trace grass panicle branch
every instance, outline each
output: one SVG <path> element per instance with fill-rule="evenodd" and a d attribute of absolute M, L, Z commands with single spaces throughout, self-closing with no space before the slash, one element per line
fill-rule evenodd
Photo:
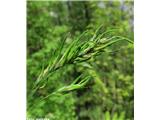
<path fill-rule="evenodd" d="M 65 44 L 68 37 L 68 35 L 62 39 L 62 42 L 59 48 L 58 47 L 54 54 L 56 56 L 52 56 L 51 60 L 50 60 L 48 65 L 45 69 L 43 68 L 36 81 L 33 88 L 34 93 L 33 94 L 40 88 L 45 86 L 47 81 L 47 78 L 56 71 L 61 68 L 69 64 L 74 64 L 79 63 L 86 62 L 93 57 L 97 56 L 98 55 L 103 52 L 104 52 L 104 49 L 118 42 L 125 41 L 129 43 L 133 44 L 133 41 L 127 38 L 120 36 L 110 36 L 109 34 L 112 30 L 101 32 L 102 28 L 102 26 L 100 26 L 95 32 L 93 36 L 93 37 L 85 39 L 85 41 L 83 38 L 88 35 L 90 35 L 90 31 L 87 30 L 80 35 L 80 36 L 73 40 L 68 44 Z M 75 82 L 81 78 L 81 76 L 74 80 L 74 81 L 71 85 L 65 86 L 50 94 L 45 97 L 46 98 L 56 93 L 63 93 L 78 89 L 83 88 L 89 80 L 89 76 L 85 77 L 87 78 L 80 79 L 82 80 L 78 83 Z M 109 37 L 104 37 L 108 35 Z"/>

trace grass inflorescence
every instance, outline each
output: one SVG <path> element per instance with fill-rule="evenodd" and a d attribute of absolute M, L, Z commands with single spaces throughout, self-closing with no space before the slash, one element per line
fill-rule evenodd
<path fill-rule="evenodd" d="M 101 54 L 106 48 L 116 43 L 121 41 L 125 41 L 129 43 L 133 44 L 133 41 L 127 38 L 120 36 L 112 36 L 108 33 L 113 30 L 103 31 L 102 33 L 102 26 L 98 28 L 92 36 L 91 35 L 90 31 L 88 30 L 87 30 L 80 35 L 80 36 L 73 40 L 68 44 L 66 44 L 66 40 L 68 39 L 69 35 L 68 35 L 63 38 L 62 39 L 61 45 L 55 50 L 54 49 L 53 55 L 49 61 L 47 67 L 42 69 L 41 72 L 37 78 L 33 87 L 33 93 L 31 94 L 35 94 L 38 89 L 41 88 L 45 87 L 47 82 L 47 78 L 54 74 L 55 72 L 56 71 L 63 67 L 67 65 L 71 65 L 81 63 L 86 62 L 92 58 L 97 56 Z M 52 95 L 62 93 L 67 93 L 71 91 L 79 89 L 84 87 L 91 78 L 88 74 L 88 76 L 80 75 L 79 77 L 74 80 L 73 81 L 71 84 L 58 89 L 50 94 L 44 97 L 45 98 L 47 98 Z M 90 36 L 92 37 L 86 37 L 85 39 L 85 36 Z M 108 35 L 110 37 L 105 37 Z"/>

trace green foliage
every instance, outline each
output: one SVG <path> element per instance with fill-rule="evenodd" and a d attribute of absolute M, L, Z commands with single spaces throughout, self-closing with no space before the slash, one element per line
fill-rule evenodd
<path fill-rule="evenodd" d="M 125 112 L 121 112 L 119 116 L 118 115 L 116 111 L 113 115 L 112 115 L 111 114 L 108 110 L 105 114 L 105 120 L 119 120 L 125 120 Z M 112 117 L 112 119 L 111 119 L 111 115 Z"/>
<path fill-rule="evenodd" d="M 27 118 L 48 118 L 52 120 L 132 120 L 133 118 L 133 72 L 133 26 L 131 22 L 133 21 L 133 15 L 132 10 L 133 6 L 133 2 L 126 2 L 122 3 L 118 2 L 104 1 L 99 2 L 83 1 L 28 1 L 27 4 Z"/>

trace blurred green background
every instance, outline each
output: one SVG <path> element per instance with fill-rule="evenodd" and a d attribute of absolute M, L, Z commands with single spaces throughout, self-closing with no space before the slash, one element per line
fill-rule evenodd
<path fill-rule="evenodd" d="M 133 1 L 124 1 L 119 1 L 27 1 L 27 118 L 48 118 L 51 120 L 133 120 L 134 116 L 134 80 L 133 76 L 134 70 L 134 52 L 133 45 L 121 43 L 116 44 L 107 49 L 113 52 L 105 52 L 88 62 L 92 65 L 92 69 L 88 72 L 93 78 L 85 88 L 60 96 L 52 96 L 44 101 L 39 102 L 39 98 L 45 96 L 50 92 L 69 84 L 80 74 L 87 71 L 84 64 L 79 66 L 75 65 L 71 65 L 59 70 L 53 75 L 49 77 L 47 87 L 38 90 L 37 94 L 34 98 L 30 97 L 30 94 L 34 83 L 41 71 L 42 67 L 47 65 L 48 61 L 52 55 L 52 51 L 58 47 L 61 42 L 61 37 L 68 33 L 71 33 L 70 39 L 75 38 L 87 29 L 94 31 L 96 30 L 98 26 L 103 25 L 105 29 L 117 29 L 114 34 L 123 36 L 133 40 L 134 35 L 133 30 Z"/>

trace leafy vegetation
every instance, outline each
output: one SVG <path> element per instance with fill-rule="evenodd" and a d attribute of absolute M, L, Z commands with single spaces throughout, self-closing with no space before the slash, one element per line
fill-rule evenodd
<path fill-rule="evenodd" d="M 27 118 L 48 118 L 51 120 L 132 120 L 133 118 L 133 70 L 133 2 L 129 2 L 117 1 L 115 2 L 109 1 L 46 1 L 28 1 L 27 4 Z"/>

